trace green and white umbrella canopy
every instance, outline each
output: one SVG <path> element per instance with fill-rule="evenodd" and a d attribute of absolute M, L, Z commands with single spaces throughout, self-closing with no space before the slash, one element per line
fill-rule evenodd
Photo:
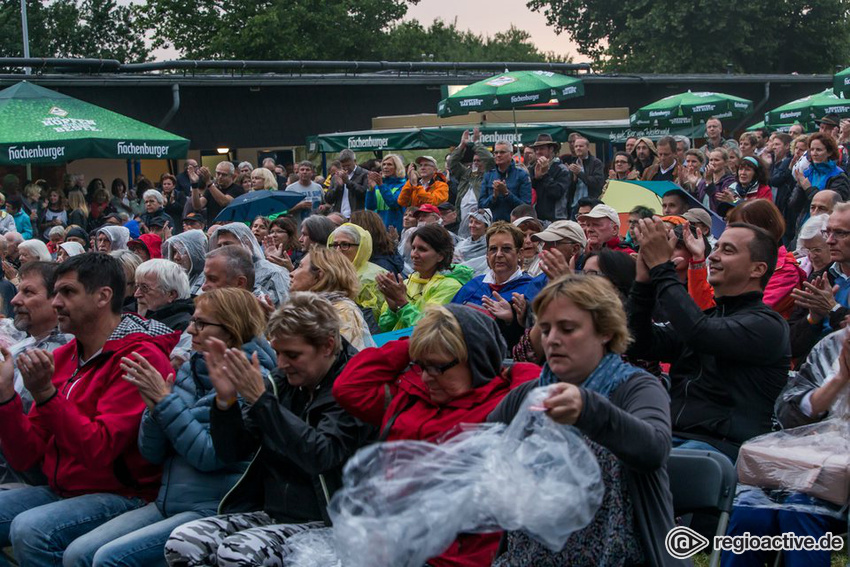
<path fill-rule="evenodd" d="M 834 94 L 847 96 L 850 95 L 850 68 L 848 68 L 834 75 L 833 86 L 833 90 Z"/>
<path fill-rule="evenodd" d="M 828 114 L 835 114 L 841 117 L 850 117 L 850 101 L 836 95 L 832 89 L 827 89 L 822 92 L 798 99 L 765 113 L 765 123 L 770 127 L 776 124 L 791 124 L 798 122 L 803 124 L 810 123 L 822 118 Z"/>
<path fill-rule="evenodd" d="M 713 117 L 722 118 L 738 118 L 743 117 L 751 113 L 753 109 L 753 104 L 750 100 L 723 93 L 709 92 L 688 92 L 669 96 L 638 109 L 633 115 L 633 125 L 678 125 L 677 121 L 698 123 Z"/>
<path fill-rule="evenodd" d="M 188 140 L 144 123 L 57 92 L 24 81 L 0 91 L 0 165 L 47 164 L 59 164 L 76 159 L 93 158 L 134 159 L 176 159 L 185 157 L 189 147 Z"/>
<path fill-rule="evenodd" d="M 585 95 L 581 79 L 547 71 L 516 71 L 501 74 L 472 84 L 441 101 L 438 106 L 438 116 L 444 117 L 468 114 L 474 112 L 520 108 L 536 104 L 546 103 L 554 99 L 560 101 Z"/>

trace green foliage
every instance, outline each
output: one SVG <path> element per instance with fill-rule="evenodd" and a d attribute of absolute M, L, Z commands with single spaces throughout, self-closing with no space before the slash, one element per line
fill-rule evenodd
<path fill-rule="evenodd" d="M 37 0 L 27 0 L 28 25 L 31 57 L 85 57 L 115 59 L 124 62 L 138 62 L 147 60 L 149 53 L 143 34 L 145 28 L 139 27 L 133 7 L 120 6 L 113 0 L 56 0 L 48 4 Z M 20 0 L 0 0 L 0 53 L 9 56 L 23 56 L 20 10 Z"/>
<path fill-rule="evenodd" d="M 696 73 L 725 72 L 728 63 L 737 73 L 833 73 L 835 64 L 846 64 L 850 51 L 850 0 L 753 0 L 749 2 L 734 0 L 695 0 L 691 2 L 666 0 L 528 0 L 527 7 L 544 13 L 549 23 L 560 33 L 564 32 L 578 44 L 579 52 L 591 58 L 598 69 L 609 71 L 653 73 Z"/>

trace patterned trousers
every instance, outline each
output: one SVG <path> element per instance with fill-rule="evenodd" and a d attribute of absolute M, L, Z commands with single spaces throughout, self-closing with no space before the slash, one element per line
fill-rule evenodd
<path fill-rule="evenodd" d="M 255 566 L 270 567 L 284 567 L 284 557 L 289 553 L 286 543 L 289 537 L 306 530 L 325 527 L 323 522 L 312 522 L 304 524 L 273 524 L 272 518 L 264 512 L 255 512 L 215 516 L 190 522 L 175 529 L 171 534 L 165 546 L 165 558 L 170 566 L 190 567 L 199 566 L 239 567 Z"/>

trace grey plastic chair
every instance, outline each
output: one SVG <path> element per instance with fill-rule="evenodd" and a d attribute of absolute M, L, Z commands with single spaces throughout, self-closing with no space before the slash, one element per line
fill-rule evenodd
<path fill-rule="evenodd" d="M 673 500 L 674 511 L 677 516 L 699 512 L 720 511 L 720 518 L 715 535 L 725 535 L 732 510 L 737 480 L 736 469 L 727 457 L 721 454 L 709 451 L 674 448 L 671 452 L 667 466 Z M 720 550 L 712 550 L 710 567 L 718 567 L 720 559 Z"/>

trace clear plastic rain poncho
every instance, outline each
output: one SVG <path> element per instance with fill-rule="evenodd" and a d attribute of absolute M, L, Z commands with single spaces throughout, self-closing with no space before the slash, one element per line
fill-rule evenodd
<path fill-rule="evenodd" d="M 343 486 L 333 497 L 328 508 L 334 528 L 304 532 L 290 539 L 285 564 L 300 567 L 420 567 L 430 558 L 440 555 L 462 533 L 481 533 L 521 529 L 555 552 L 562 548 L 570 535 L 588 525 L 601 505 L 604 489 L 597 460 L 573 427 L 559 425 L 537 409 L 548 395 L 548 386 L 533 390 L 510 425 L 482 424 L 468 426 L 439 445 L 415 440 L 375 444 L 360 450 L 346 465 Z"/>
<path fill-rule="evenodd" d="M 200 230 L 189 230 L 173 236 L 166 240 L 162 248 L 163 257 L 174 262 L 174 254 L 176 250 L 180 255 L 189 259 L 188 275 L 190 284 L 190 295 L 198 295 L 205 278 L 203 274 L 208 243 L 206 235 Z"/>
<path fill-rule="evenodd" d="M 216 228 L 209 238 L 209 251 L 217 248 L 218 235 L 222 232 L 227 232 L 233 234 L 242 243 L 243 247 L 251 252 L 255 270 L 255 280 L 254 293 L 258 295 L 268 295 L 275 307 L 287 302 L 289 298 L 290 280 L 289 272 L 285 268 L 279 267 L 266 260 L 263 251 L 249 227 L 242 223 L 234 222 Z"/>
<path fill-rule="evenodd" d="M 850 501 L 850 391 L 846 385 L 838 395 L 827 415 L 818 422 L 763 435 L 749 441 L 742 446 L 737 463 L 739 479 L 736 506 L 771 508 L 827 515 L 846 520 L 846 510 L 841 511 Z M 842 329 L 826 337 L 816 345 L 799 371 L 791 376 L 788 384 L 777 400 L 776 412 L 782 423 L 801 421 L 801 408 L 806 406 L 805 397 L 828 381 L 836 379 L 842 347 L 848 338 L 850 329 Z M 813 416 L 807 420 L 816 420 L 819 416 Z M 800 498 L 802 494 L 814 499 Z"/>
<path fill-rule="evenodd" d="M 97 230 L 96 235 L 103 234 L 108 238 L 111 244 L 111 251 L 121 250 L 125 250 L 129 247 L 127 245 L 130 239 L 130 233 L 129 229 L 123 226 L 106 226 Z"/>

